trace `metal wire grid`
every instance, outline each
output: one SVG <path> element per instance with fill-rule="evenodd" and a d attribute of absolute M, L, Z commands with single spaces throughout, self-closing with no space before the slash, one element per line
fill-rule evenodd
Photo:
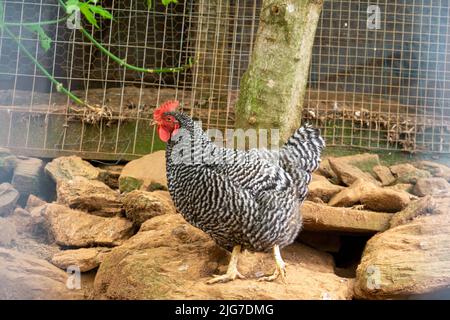
<path fill-rule="evenodd" d="M 151 108 L 163 99 L 176 96 L 181 77 L 186 78 L 188 74 L 140 74 L 127 70 L 104 56 L 77 31 L 68 29 L 64 23 L 44 27 L 54 41 L 50 52 L 43 52 L 35 36 L 21 26 L 11 28 L 21 41 L 53 75 L 59 81 L 89 103 L 110 106 L 114 115 L 106 119 L 100 119 L 94 126 L 86 122 L 85 113 L 74 112 L 71 102 L 52 87 L 49 81 L 38 72 L 35 67 L 18 49 L 11 39 L 2 34 L 0 45 L 0 88 L 0 111 L 4 111 L 0 116 L 2 120 L 0 144 L 12 148 L 18 148 L 26 153 L 41 151 L 45 154 L 59 154 L 63 151 L 80 153 L 102 158 L 121 157 L 126 158 L 148 152 L 149 148 L 145 147 L 138 151 L 138 145 L 146 143 L 139 133 L 149 131 L 148 121 Z M 121 1 L 113 0 L 103 4 L 114 14 L 114 21 L 100 21 L 100 29 L 90 28 L 91 33 L 108 49 L 131 64 L 148 68 L 179 66 L 187 62 L 185 22 L 188 16 L 185 12 L 185 5 L 166 9 L 160 4 L 149 10 L 144 6 L 144 1 Z M 64 15 L 56 1 L 26 1 L 4 1 L 5 20 L 9 22 L 24 21 L 38 21 L 58 19 Z M 28 139 L 37 129 L 35 125 L 45 127 L 38 132 L 43 134 L 43 139 Z M 57 118 L 58 125 L 51 125 L 51 118 Z M 122 129 L 125 123 L 129 124 L 125 136 Z M 164 95 L 160 93 L 165 88 L 172 89 Z M 143 101 L 150 95 L 149 106 Z M 18 124 L 22 129 L 20 133 L 15 130 Z M 154 85 L 149 90 L 145 91 L 148 85 Z M 74 124 L 74 116 L 78 121 L 78 125 Z M 151 138 L 149 133 L 146 140 Z"/>
<path fill-rule="evenodd" d="M 78 113 L 74 113 L 67 98 L 58 94 L 5 35 L 0 36 L 0 89 L 7 89 L 0 93 L 0 110 L 11 110 L 0 117 L 9 117 L 8 129 L 0 128 L 0 145 L 56 154 L 76 152 L 99 158 L 129 158 L 158 149 L 154 132 L 148 132 L 148 121 L 152 108 L 163 100 L 176 97 L 183 103 L 186 111 L 203 120 L 205 127 L 233 128 L 233 107 L 238 93 L 239 81 L 249 62 L 257 28 L 261 1 L 238 0 L 188 1 L 166 8 L 159 6 L 148 9 L 141 0 L 111 0 L 102 4 L 114 13 L 115 21 L 101 21 L 99 30 L 91 29 L 92 34 L 107 48 L 130 63 L 148 68 L 184 65 L 189 57 L 196 57 L 194 69 L 176 74 L 145 75 L 127 70 L 104 57 L 76 31 L 67 29 L 64 24 L 45 27 L 48 34 L 55 35 L 53 47 L 46 53 L 40 48 L 35 36 L 22 27 L 13 28 L 27 47 L 58 80 L 90 102 L 111 106 L 115 111 L 112 119 L 102 119 L 93 126 L 84 120 L 75 135 L 67 130 Z M 403 149 L 416 150 L 426 146 L 428 151 L 449 152 L 448 71 L 448 2 L 416 0 L 412 2 L 325 1 L 324 7 L 315 42 L 308 93 L 305 102 L 305 119 L 322 128 L 329 145 L 346 145 L 385 149 Z M 7 21 L 40 21 L 61 17 L 63 13 L 55 0 L 9 0 L 3 3 Z M 366 8 L 370 3 L 380 6 L 382 21 L 380 30 L 368 30 Z M 65 118 L 61 125 L 49 125 L 49 116 Z M 33 122 L 40 116 L 43 120 L 37 134 Z M 44 138 L 35 143 L 29 137 L 41 134 Z M 147 132 L 152 142 L 145 142 Z M 58 139 L 49 139 L 56 134 Z"/>
<path fill-rule="evenodd" d="M 359 1 L 326 1 L 323 10 L 314 48 L 309 85 L 310 89 L 306 101 L 305 117 L 322 128 L 329 145 L 347 145 L 380 149 L 399 149 L 413 151 L 431 151 L 448 153 L 450 149 L 450 113 L 449 98 L 450 80 L 447 44 L 449 40 L 449 1 L 434 0 L 394 1 Z M 368 29 L 367 24 L 368 15 L 367 10 L 369 5 L 375 5 L 379 8 L 381 20 L 379 29 Z"/>

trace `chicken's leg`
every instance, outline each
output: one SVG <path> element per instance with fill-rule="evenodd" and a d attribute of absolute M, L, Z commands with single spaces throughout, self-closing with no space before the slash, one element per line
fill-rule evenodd
<path fill-rule="evenodd" d="M 279 277 L 280 275 L 283 282 L 286 282 L 286 266 L 281 256 L 279 247 L 280 246 L 276 245 L 273 248 L 273 253 L 275 260 L 276 264 L 276 268 L 273 274 L 272 275 L 259 278 L 258 281 L 273 281 Z"/>
<path fill-rule="evenodd" d="M 241 279 L 245 278 L 237 269 L 238 256 L 239 256 L 241 250 L 241 246 L 239 245 L 235 245 L 232 251 L 231 257 L 226 274 L 222 275 L 213 275 L 214 278 L 208 281 L 207 280 L 207 284 L 212 284 L 220 282 L 226 282 L 234 280 L 237 278 Z"/>

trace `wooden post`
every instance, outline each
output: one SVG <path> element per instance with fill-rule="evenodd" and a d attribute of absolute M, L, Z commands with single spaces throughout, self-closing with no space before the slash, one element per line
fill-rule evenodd
<path fill-rule="evenodd" d="M 299 127 L 301 120 L 303 98 L 305 93 L 315 33 L 323 4 L 323 0 L 263 0 L 259 26 L 250 65 L 243 77 L 240 86 L 240 94 L 236 108 L 236 128 L 246 129 L 251 128 L 279 128 L 282 142 L 286 141 L 293 131 Z"/>

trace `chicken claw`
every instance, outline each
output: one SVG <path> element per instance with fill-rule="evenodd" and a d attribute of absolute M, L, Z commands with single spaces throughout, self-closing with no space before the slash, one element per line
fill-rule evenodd
<path fill-rule="evenodd" d="M 275 260 L 276 264 L 276 268 L 273 274 L 269 276 L 264 276 L 258 279 L 258 281 L 273 281 L 277 279 L 279 277 L 281 277 L 283 283 L 286 283 L 286 265 L 282 259 L 280 252 L 279 246 L 276 244 L 273 248 L 273 253 Z"/>
<path fill-rule="evenodd" d="M 228 272 L 227 270 L 227 273 L 223 275 L 213 275 L 213 279 L 208 280 L 206 284 L 223 283 L 235 280 L 237 278 L 241 279 L 245 279 L 245 275 L 244 277 L 239 271 L 235 270 L 234 272 Z"/>
<path fill-rule="evenodd" d="M 236 245 L 233 249 L 231 256 L 230 262 L 228 266 L 227 272 L 223 275 L 213 275 L 213 279 L 210 279 L 206 284 L 223 283 L 234 280 L 237 278 L 242 279 L 246 278 L 238 271 L 237 267 L 238 257 L 241 250 L 241 246 L 240 245 Z"/>

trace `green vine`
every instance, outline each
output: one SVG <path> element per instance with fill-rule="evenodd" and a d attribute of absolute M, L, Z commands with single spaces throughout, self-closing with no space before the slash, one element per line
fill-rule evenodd
<path fill-rule="evenodd" d="M 49 78 L 56 87 L 57 91 L 60 92 L 64 93 L 77 103 L 80 104 L 85 105 L 86 103 L 84 102 L 72 93 L 61 84 L 63 83 L 58 82 L 37 60 L 20 41 L 9 29 L 7 26 L 3 26 L 3 30 L 18 44 L 20 50 L 22 50 L 24 54 L 28 56 L 44 74 L 47 78 Z"/>
<path fill-rule="evenodd" d="M 20 41 L 20 39 L 8 28 L 14 26 L 22 26 L 36 34 L 40 42 L 41 47 L 46 51 L 50 49 L 53 40 L 46 34 L 42 26 L 47 25 L 56 24 L 70 19 L 76 11 L 81 12 L 88 22 L 96 28 L 99 28 L 96 16 L 100 16 L 105 19 L 113 20 L 112 14 L 98 4 L 98 0 L 88 0 L 84 1 L 76 0 L 58 1 L 65 11 L 66 15 L 60 19 L 37 22 L 28 22 L 18 23 L 4 22 L 3 4 L 3 0 L 0 0 L 0 30 L 4 30 L 18 46 L 19 48 L 36 66 L 56 87 L 57 91 L 65 94 L 76 103 L 87 107 L 90 109 L 96 109 L 72 93 L 53 77 Z M 182 71 L 191 68 L 195 62 L 189 57 L 188 63 L 180 67 L 160 68 L 153 69 L 149 68 L 144 68 L 132 65 L 112 53 L 98 42 L 82 25 L 78 28 L 87 39 L 104 54 L 111 58 L 113 61 L 126 68 L 134 71 L 146 73 L 173 73 Z M 177 0 L 161 0 L 162 4 L 167 6 L 173 3 L 177 4 Z M 152 0 L 145 0 L 149 9 L 152 5 Z"/>
<path fill-rule="evenodd" d="M 70 16 L 66 16 L 55 20 L 50 20 L 38 22 L 27 22 L 17 23 L 5 22 L 3 24 L 0 20 L 0 24 L 2 24 L 8 26 L 34 26 L 38 25 L 40 26 L 45 25 L 58 24 L 58 23 L 66 21 Z M 1 11 L 2 9 L 2 8 L 0 9 Z M 1 0 L 0 2 L 1 4 Z"/>
<path fill-rule="evenodd" d="M 90 33 L 83 28 L 79 29 L 83 34 L 86 37 L 99 49 L 106 55 L 110 57 L 113 60 L 120 65 L 125 67 L 131 70 L 147 73 L 162 73 L 177 72 L 182 71 L 193 66 L 193 62 L 192 58 L 189 58 L 187 64 L 183 66 L 177 67 L 168 68 L 152 69 L 143 68 L 135 66 L 129 64 L 124 60 L 116 56 L 107 49 L 100 44 Z"/>

